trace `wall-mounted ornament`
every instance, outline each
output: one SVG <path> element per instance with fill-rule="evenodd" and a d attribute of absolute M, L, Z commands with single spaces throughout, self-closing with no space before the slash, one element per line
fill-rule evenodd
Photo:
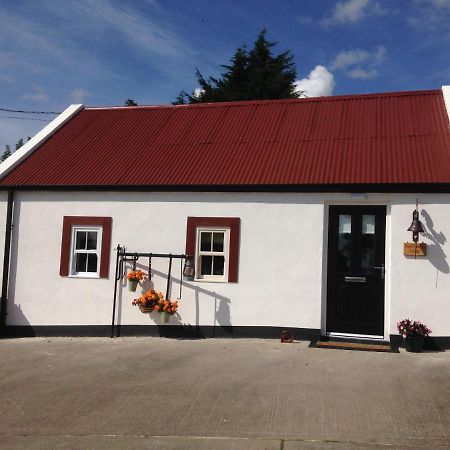
<path fill-rule="evenodd" d="M 425 230 L 423 225 L 419 219 L 418 201 L 416 198 L 416 207 L 413 213 L 413 219 L 411 224 L 407 231 L 412 232 L 413 243 L 408 242 L 404 243 L 404 256 L 414 256 L 415 258 L 418 256 L 426 256 L 426 243 L 419 243 L 419 233 L 423 233 Z"/>

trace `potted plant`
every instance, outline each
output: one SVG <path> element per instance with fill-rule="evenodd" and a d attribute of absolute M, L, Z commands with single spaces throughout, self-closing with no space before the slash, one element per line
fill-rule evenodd
<path fill-rule="evenodd" d="M 409 319 L 404 319 L 397 323 L 397 328 L 400 334 L 403 338 L 405 342 L 405 346 L 407 351 L 412 352 L 421 352 L 423 348 L 424 337 L 431 335 L 431 330 L 420 321 L 412 321 Z"/>
<path fill-rule="evenodd" d="M 170 317 L 171 316 L 175 314 L 178 308 L 178 303 L 175 299 L 175 301 L 168 300 L 170 299 L 164 299 L 163 297 L 159 299 L 154 308 L 154 310 L 161 313 L 161 321 L 166 323 L 169 321 Z"/>
<path fill-rule="evenodd" d="M 152 289 L 142 294 L 138 299 L 134 299 L 132 303 L 133 306 L 138 306 L 141 312 L 145 313 L 149 313 L 155 310 L 156 305 L 163 296 L 162 293 L 158 293 Z"/>
<path fill-rule="evenodd" d="M 127 276 L 128 280 L 128 287 L 129 291 L 135 292 L 138 284 L 144 277 L 144 272 L 140 270 L 136 270 L 138 271 L 133 271 L 129 272 Z"/>
<path fill-rule="evenodd" d="M 161 314 L 161 322 L 167 323 L 172 315 L 176 313 L 178 308 L 178 301 L 172 301 L 164 298 L 164 296 L 161 292 L 157 292 L 152 289 L 145 293 L 137 299 L 133 300 L 132 305 L 134 306 L 138 306 L 142 313 L 149 313 L 155 311 Z"/>

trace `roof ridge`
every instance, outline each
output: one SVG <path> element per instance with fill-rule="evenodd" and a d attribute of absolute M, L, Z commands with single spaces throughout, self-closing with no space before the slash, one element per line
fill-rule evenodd
<path fill-rule="evenodd" d="M 436 89 L 432 90 L 401 91 L 359 94 L 346 94 L 342 95 L 300 98 L 276 99 L 223 102 L 200 103 L 177 105 L 170 104 L 152 105 L 124 106 L 112 106 L 86 107 L 85 110 L 129 110 L 158 109 L 175 108 L 173 109 L 186 108 L 224 107 L 237 106 L 248 106 L 258 104 L 304 103 L 328 101 L 338 101 L 356 99 L 395 97 L 419 95 L 431 95 L 442 94 L 442 89 Z"/>

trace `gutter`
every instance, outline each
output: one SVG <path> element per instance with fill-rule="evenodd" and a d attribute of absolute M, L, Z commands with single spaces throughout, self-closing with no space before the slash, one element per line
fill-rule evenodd
<path fill-rule="evenodd" d="M 0 332 L 4 332 L 6 327 L 7 307 L 8 300 L 9 274 L 10 262 L 11 242 L 13 223 L 12 224 L 13 217 L 14 195 L 14 191 L 10 190 L 8 193 L 8 197 L 6 221 L 5 240 L 4 252 L 3 271 L 2 286 L 0 306 Z"/>

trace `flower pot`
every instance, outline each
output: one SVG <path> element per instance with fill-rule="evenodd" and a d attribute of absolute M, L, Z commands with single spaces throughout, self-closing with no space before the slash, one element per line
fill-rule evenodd
<path fill-rule="evenodd" d="M 154 310 L 153 309 L 152 307 L 144 306 L 143 306 L 139 304 L 140 305 L 138 305 L 141 312 L 145 314 L 150 313 Z"/>
<path fill-rule="evenodd" d="M 161 314 L 161 322 L 164 323 L 168 323 L 170 318 L 170 316 L 167 312 L 163 311 Z"/>
<path fill-rule="evenodd" d="M 416 352 L 414 353 L 422 352 L 424 339 L 424 336 L 413 336 L 406 339 L 405 340 L 406 351 L 411 352 Z"/>
<path fill-rule="evenodd" d="M 139 280 L 135 279 L 129 279 L 128 282 L 128 290 L 132 292 L 135 292 L 139 283 Z"/>

